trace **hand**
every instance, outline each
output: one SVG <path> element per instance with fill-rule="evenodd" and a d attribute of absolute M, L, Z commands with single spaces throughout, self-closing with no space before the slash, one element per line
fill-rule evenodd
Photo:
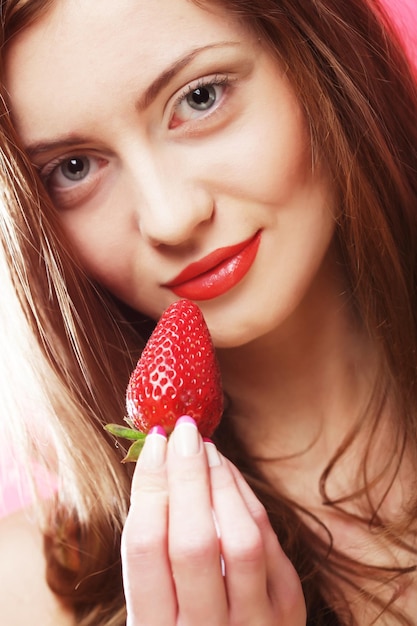
<path fill-rule="evenodd" d="M 305 605 L 300 582 L 294 568 L 281 549 L 264 509 L 238 471 L 227 459 L 220 455 L 212 443 L 204 443 L 193 423 L 180 420 L 168 442 L 161 434 L 149 434 L 136 467 L 132 485 L 131 505 L 122 537 L 123 575 L 128 614 L 127 626 L 264 626 L 306 626 Z"/>

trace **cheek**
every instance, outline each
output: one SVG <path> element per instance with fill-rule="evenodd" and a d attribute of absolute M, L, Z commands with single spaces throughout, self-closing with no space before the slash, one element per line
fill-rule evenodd
<path fill-rule="evenodd" d="M 284 205 L 289 203 L 294 193 L 313 184 L 311 152 L 305 121 L 296 104 L 296 110 L 290 111 L 288 107 L 280 109 L 271 105 L 260 112 L 250 111 L 240 127 L 234 131 L 234 138 L 228 137 L 221 147 L 222 167 L 218 169 L 218 176 L 229 184 L 232 191 L 241 196 L 244 189 L 247 195 L 267 204 Z"/>
<path fill-rule="evenodd" d="M 124 275 L 127 261 L 129 257 L 130 241 L 125 222 L 116 212 L 107 210 L 105 205 L 99 208 L 94 206 L 61 213 L 63 226 L 73 249 L 83 268 L 88 275 L 109 288 L 113 282 L 117 281 L 117 276 Z"/>

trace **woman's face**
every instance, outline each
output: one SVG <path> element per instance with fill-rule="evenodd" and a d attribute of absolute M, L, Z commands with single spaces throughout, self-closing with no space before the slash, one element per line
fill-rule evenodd
<path fill-rule="evenodd" d="M 243 344 L 276 327 L 298 309 L 322 264 L 334 230 L 332 193 L 319 165 L 313 166 L 306 121 L 283 70 L 241 23 L 224 12 L 203 10 L 187 0 L 81 0 L 77 2 L 54 2 L 52 9 L 14 39 L 6 59 L 6 82 L 17 129 L 59 212 L 73 247 L 90 275 L 127 303 L 154 318 L 180 296 L 199 302 L 218 346 Z"/>

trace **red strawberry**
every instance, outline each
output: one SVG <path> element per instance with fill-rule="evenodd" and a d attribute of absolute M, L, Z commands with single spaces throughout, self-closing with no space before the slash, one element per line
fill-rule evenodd
<path fill-rule="evenodd" d="M 173 428 L 177 419 L 185 414 L 194 418 L 203 436 L 210 436 L 220 421 L 223 407 L 223 398 L 219 368 L 210 335 L 203 316 L 197 305 L 187 300 L 180 300 L 171 305 L 163 314 L 149 340 L 130 379 L 126 395 L 126 405 L 129 418 L 137 429 L 147 433 L 152 426 L 160 425 L 169 433 Z"/>
<path fill-rule="evenodd" d="M 210 436 L 218 425 L 223 411 L 223 396 L 219 368 L 210 335 L 201 311 L 197 305 L 187 300 L 180 300 L 171 305 L 163 314 L 149 340 L 130 378 L 126 394 L 127 420 L 129 424 L 142 433 L 146 433 L 154 426 L 162 426 L 168 434 L 173 430 L 176 420 L 183 415 L 188 415 L 194 418 L 202 435 Z M 108 424 L 107 429 L 114 434 L 134 439 L 143 439 L 137 431 L 129 432 L 127 428 Z"/>

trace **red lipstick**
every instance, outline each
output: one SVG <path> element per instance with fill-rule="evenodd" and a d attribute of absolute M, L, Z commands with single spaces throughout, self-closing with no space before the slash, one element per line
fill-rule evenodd
<path fill-rule="evenodd" d="M 258 250 L 262 231 L 258 231 L 254 236 L 238 244 L 216 250 L 202 259 L 189 265 L 175 278 L 164 286 L 172 290 L 177 296 L 196 301 L 200 301 L 215 298 L 227 292 L 243 279 L 253 264 Z"/>

